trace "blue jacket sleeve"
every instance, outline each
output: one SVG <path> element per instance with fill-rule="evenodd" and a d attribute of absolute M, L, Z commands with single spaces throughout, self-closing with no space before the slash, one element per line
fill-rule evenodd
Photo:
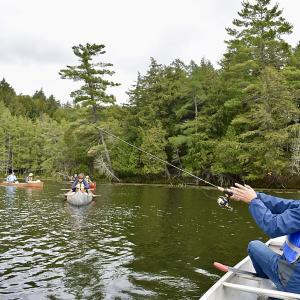
<path fill-rule="evenodd" d="M 270 209 L 272 213 L 278 214 L 282 213 L 287 209 L 296 208 L 300 207 L 300 201 L 298 200 L 292 200 L 276 197 L 262 193 L 257 193 L 257 198 L 258 198 L 264 203 L 266 207 Z"/>
<path fill-rule="evenodd" d="M 289 234 L 293 233 L 300 230 L 300 206 L 285 209 L 284 212 L 277 214 L 272 212 L 265 204 L 261 199 L 255 198 L 250 202 L 249 209 L 252 216 L 257 224 L 268 236 L 272 238 Z"/>
<path fill-rule="evenodd" d="M 78 182 L 78 179 L 76 179 L 73 183 L 71 188 L 74 193 L 76 190 L 76 186 Z"/>

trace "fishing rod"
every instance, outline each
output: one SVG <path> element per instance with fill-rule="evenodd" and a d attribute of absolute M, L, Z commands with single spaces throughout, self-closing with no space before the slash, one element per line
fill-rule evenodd
<path fill-rule="evenodd" d="M 229 208 L 229 201 L 228 197 L 233 195 L 233 193 L 225 188 L 216 185 L 193 174 L 174 165 L 150 153 L 130 143 L 111 133 L 103 129 L 104 128 L 96 127 L 100 130 L 106 134 L 113 137 L 118 140 L 132 147 L 141 152 L 146 154 L 151 157 L 172 167 L 184 173 L 213 187 L 224 193 L 227 197 L 219 197 L 218 200 L 218 204 L 223 207 L 228 208 Z"/>

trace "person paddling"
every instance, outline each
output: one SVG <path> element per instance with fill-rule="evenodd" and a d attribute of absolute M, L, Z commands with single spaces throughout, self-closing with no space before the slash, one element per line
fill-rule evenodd
<path fill-rule="evenodd" d="M 75 181 L 77 177 L 77 174 L 75 174 L 71 176 L 71 181 Z"/>
<path fill-rule="evenodd" d="M 80 173 L 75 180 L 72 186 L 72 190 L 73 192 L 80 191 L 84 192 L 84 191 L 88 192 L 89 189 L 89 185 L 86 181 L 83 173 Z"/>
<path fill-rule="evenodd" d="M 34 181 L 33 178 L 34 174 L 33 173 L 29 173 L 29 175 L 25 178 L 25 182 L 29 183 L 30 182 Z"/>
<path fill-rule="evenodd" d="M 258 276 L 265 278 L 269 278 L 275 285 L 281 291 L 296 293 L 300 293 L 300 200 L 289 200 L 272 196 L 262 193 L 258 193 L 248 185 L 244 186 L 236 183 L 235 186 L 229 189 L 233 194 L 231 198 L 249 204 L 249 210 L 253 218 L 259 227 L 271 238 L 287 235 L 286 240 L 283 246 L 283 254 L 279 255 L 273 251 L 266 245 L 260 241 L 251 241 L 248 246 L 248 252 Z"/>
<path fill-rule="evenodd" d="M 92 181 L 89 175 L 87 175 L 86 174 L 85 179 L 88 184 L 91 184 L 92 182 Z"/>
<path fill-rule="evenodd" d="M 13 171 L 11 174 L 7 176 L 6 181 L 10 183 L 17 183 L 18 182 L 17 178 L 14 173 Z"/>

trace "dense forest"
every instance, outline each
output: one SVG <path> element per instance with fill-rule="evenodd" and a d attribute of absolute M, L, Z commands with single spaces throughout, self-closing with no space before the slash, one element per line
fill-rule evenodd
<path fill-rule="evenodd" d="M 100 61 L 106 46 L 99 44 L 76 45 L 72 49 L 78 60 L 78 65 L 62 67 L 59 73 L 62 79 L 81 82 L 82 86 L 71 94 L 74 103 L 61 104 L 53 95 L 47 97 L 41 89 L 32 96 L 17 95 L 13 87 L 4 79 L 0 83 L 0 136 L 1 142 L 0 163 L 1 173 L 5 174 L 12 169 L 20 175 L 30 171 L 40 175 L 58 178 L 81 171 L 99 177 L 115 180 L 179 182 L 183 180 L 192 181 L 179 171 L 153 158 L 106 133 L 110 133 L 178 167 L 207 180 L 220 183 L 236 180 L 282 186 L 299 180 L 300 170 L 300 43 L 294 48 L 284 40 L 287 35 L 292 34 L 293 26 L 284 19 L 282 10 L 268 0 L 257 0 L 253 2 L 243 1 L 238 16 L 227 29 L 227 48 L 217 68 L 208 60 L 199 58 L 199 64 L 192 60 L 188 65 L 176 58 L 170 65 L 163 65 L 151 57 L 146 74 L 137 74 L 137 80 L 128 92 L 129 102 L 124 105 L 118 105 L 114 96 L 107 92 L 119 84 L 113 81 L 113 64 Z"/>

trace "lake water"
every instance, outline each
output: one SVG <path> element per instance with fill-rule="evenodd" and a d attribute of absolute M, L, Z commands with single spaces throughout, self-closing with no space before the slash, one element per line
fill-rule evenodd
<path fill-rule="evenodd" d="M 265 235 L 258 229 L 250 216 L 246 205 L 235 203 L 233 213 L 217 206 L 216 199 L 220 194 L 215 190 L 203 188 L 181 188 L 147 185 L 98 185 L 96 193 L 100 195 L 95 202 L 88 206 L 79 208 L 70 206 L 61 195 L 68 186 L 46 181 L 44 188 L 40 190 L 26 188 L 0 187 L 0 299 L 183 299 L 198 299 L 222 274 L 213 268 L 212 263 L 217 261 L 233 265 L 246 256 L 247 243 L 253 239 L 267 240 Z M 300 192 L 285 194 L 276 194 L 281 197 L 300 199 Z"/>

